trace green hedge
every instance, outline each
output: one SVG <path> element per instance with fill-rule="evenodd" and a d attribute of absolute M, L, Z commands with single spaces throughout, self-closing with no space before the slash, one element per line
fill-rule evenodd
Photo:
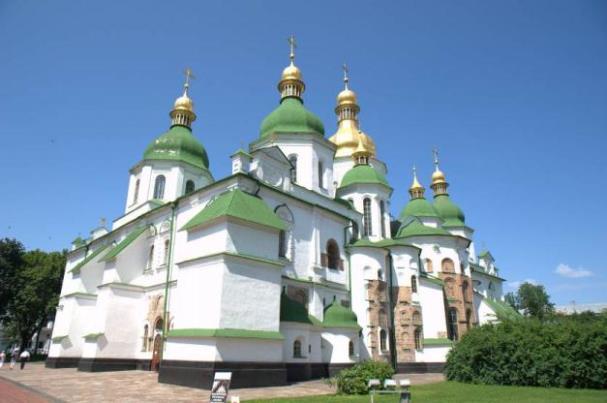
<path fill-rule="evenodd" d="M 583 317 L 579 315 L 572 317 L 556 317 L 546 322 L 529 319 L 510 321 L 494 325 L 486 325 L 471 330 L 455 346 L 448 355 L 446 367 L 446 375 L 449 380 L 474 383 L 529 386 L 581 388 L 607 388 L 607 317 L 593 316 Z"/>
<path fill-rule="evenodd" d="M 388 363 L 382 362 L 366 361 L 355 365 L 351 368 L 343 370 L 333 380 L 336 384 L 338 393 L 345 394 L 364 394 L 368 393 L 368 381 L 371 379 L 379 379 L 382 386 L 385 379 L 391 378 L 394 373 L 393 369 Z"/>

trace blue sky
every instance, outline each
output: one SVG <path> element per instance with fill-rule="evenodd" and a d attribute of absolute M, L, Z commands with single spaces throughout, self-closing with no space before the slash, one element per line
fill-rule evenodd
<path fill-rule="evenodd" d="M 307 85 L 305 104 L 323 119 L 328 136 L 335 130 L 334 101 L 342 85 L 340 66 L 346 61 L 350 65 L 352 87 L 360 95 L 362 128 L 376 140 L 379 157 L 389 165 L 389 180 L 395 188 L 391 211 L 396 216 L 407 201 L 411 166 L 415 163 L 425 186 L 432 171 L 432 147 L 438 147 L 453 199 L 465 210 L 468 224 L 476 229 L 477 248 L 489 247 L 510 287 L 527 278 L 544 284 L 556 303 L 607 302 L 607 264 L 601 248 L 607 244 L 605 208 L 607 178 L 607 1 L 398 1 L 388 2 L 182 1 L 178 2 L 124 1 L 118 6 L 108 2 L 68 1 L 5 1 L 0 3 L 0 165 L 1 173 L 0 236 L 16 237 L 29 248 L 63 249 L 78 234 L 86 236 L 102 216 L 110 220 L 120 215 L 124 206 L 129 168 L 139 161 L 147 144 L 168 128 L 170 107 L 181 89 L 183 68 L 190 65 L 197 76 L 191 91 L 199 115 L 193 130 L 209 151 L 212 172 L 217 179 L 229 174 L 229 153 L 257 138 L 260 121 L 278 104 L 277 80 L 288 59 L 287 37 L 293 33 L 298 38 L 297 60 Z"/>

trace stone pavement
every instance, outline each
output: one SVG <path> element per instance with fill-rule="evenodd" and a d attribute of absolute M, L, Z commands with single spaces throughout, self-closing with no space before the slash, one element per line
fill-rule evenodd
<path fill-rule="evenodd" d="M 40 393 L 35 402 L 53 401 L 76 402 L 168 402 L 208 402 L 209 391 L 180 386 L 157 383 L 157 373 L 148 371 L 80 372 L 74 368 L 56 369 L 45 368 L 43 363 L 31 363 L 22 371 L 18 369 L 9 370 L 5 367 L 0 370 L 0 383 L 3 377 Z M 323 380 L 313 380 L 280 387 L 231 389 L 230 396 L 240 396 L 241 401 L 249 399 L 270 399 L 280 397 L 295 397 L 331 394 L 335 391 Z M 413 384 L 437 382 L 444 380 L 443 376 L 438 374 L 397 375 L 398 378 L 408 377 Z M 31 400 L 7 400 L 13 402 L 28 402 Z M 0 395 L 0 401 L 5 402 L 4 397 Z M 0 388 L 0 393 L 4 390 Z"/>

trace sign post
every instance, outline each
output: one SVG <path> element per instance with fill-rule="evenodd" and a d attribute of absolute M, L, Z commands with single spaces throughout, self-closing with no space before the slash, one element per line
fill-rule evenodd
<path fill-rule="evenodd" d="M 230 372 L 215 372 L 214 379 L 211 391 L 210 403 L 227 403 L 228 396 L 232 373 Z"/>

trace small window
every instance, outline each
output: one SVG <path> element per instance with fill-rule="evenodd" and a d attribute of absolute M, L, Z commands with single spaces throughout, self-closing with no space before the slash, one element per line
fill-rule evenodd
<path fill-rule="evenodd" d="M 466 326 L 467 330 L 469 330 L 471 326 L 471 318 L 472 314 L 470 309 L 467 309 L 466 312 Z"/>
<path fill-rule="evenodd" d="M 351 357 L 355 355 L 354 350 L 354 345 L 353 341 L 349 341 L 348 352 L 349 350 L 349 356 L 351 356 Z"/>
<path fill-rule="evenodd" d="M 154 253 L 154 245 L 151 245 L 150 249 L 149 249 L 147 265 L 147 269 L 151 269 L 153 267 Z"/>
<path fill-rule="evenodd" d="M 427 258 L 426 260 L 425 258 L 425 266 L 426 272 L 431 273 L 433 272 L 433 265 L 431 260 Z"/>
<path fill-rule="evenodd" d="M 386 351 L 387 349 L 387 334 L 385 330 L 381 328 L 380 333 L 380 350 L 382 351 Z"/>
<path fill-rule="evenodd" d="M 368 237 L 372 235 L 371 214 L 371 201 L 368 197 L 363 200 L 363 236 Z"/>
<path fill-rule="evenodd" d="M 456 308 L 450 308 L 449 307 L 447 316 L 448 338 L 453 341 L 457 341 L 458 340 L 457 317 L 457 312 Z"/>
<path fill-rule="evenodd" d="M 164 258 L 163 262 L 166 266 L 169 262 L 169 255 L 170 249 L 169 251 L 170 243 L 168 239 L 164 241 Z"/>
<path fill-rule="evenodd" d="M 154 193 L 153 198 L 156 199 L 162 200 L 164 198 L 165 184 L 166 180 L 164 175 L 158 175 L 155 180 Z"/>
<path fill-rule="evenodd" d="M 140 179 L 137 179 L 135 183 L 133 198 L 133 204 L 136 204 L 138 200 L 138 195 L 140 187 Z"/>
<path fill-rule="evenodd" d="M 337 243 L 334 239 L 330 239 L 327 243 L 326 249 L 327 251 L 327 267 L 331 269 L 340 269 L 340 254 L 339 247 Z"/>
<path fill-rule="evenodd" d="M 417 293 L 418 291 L 417 283 L 417 279 L 415 275 L 414 275 L 412 276 L 411 277 L 411 287 L 412 293 Z"/>
<path fill-rule="evenodd" d="M 293 155 L 295 154 L 289 156 L 289 160 L 292 166 L 291 173 L 291 182 L 296 183 L 297 181 L 297 155 Z"/>
<path fill-rule="evenodd" d="M 286 257 L 287 250 L 286 233 L 284 230 L 280 230 L 279 235 L 279 257 Z"/>
<path fill-rule="evenodd" d="M 444 258 L 442 262 L 442 270 L 443 272 L 452 273 L 454 272 L 454 263 L 451 259 L 447 258 Z"/>
<path fill-rule="evenodd" d="M 422 348 L 422 328 L 420 327 L 416 327 L 414 333 L 414 337 L 415 349 L 417 350 L 421 350 Z"/>
<path fill-rule="evenodd" d="M 469 286 L 467 281 L 464 281 L 462 284 L 461 289 L 462 287 L 462 294 L 463 300 L 464 302 L 468 302 L 468 290 Z"/>
<path fill-rule="evenodd" d="M 383 238 L 386 238 L 386 234 L 385 217 L 385 204 L 383 200 L 381 201 L 380 202 L 380 215 L 381 233 Z"/>
<path fill-rule="evenodd" d="M 295 340 L 293 344 L 293 357 L 296 358 L 302 358 L 301 343 L 299 340 Z"/>
<path fill-rule="evenodd" d="M 359 234 L 359 228 L 357 223 L 356 222 L 352 222 L 352 236 L 351 241 L 354 242 L 358 240 Z"/>
<path fill-rule="evenodd" d="M 320 160 L 318 163 L 318 183 L 320 188 L 324 188 L 324 167 L 322 162 Z"/>
<path fill-rule="evenodd" d="M 195 189 L 195 184 L 193 180 L 187 180 L 186 183 L 185 189 L 185 193 L 186 195 L 193 192 Z"/>

